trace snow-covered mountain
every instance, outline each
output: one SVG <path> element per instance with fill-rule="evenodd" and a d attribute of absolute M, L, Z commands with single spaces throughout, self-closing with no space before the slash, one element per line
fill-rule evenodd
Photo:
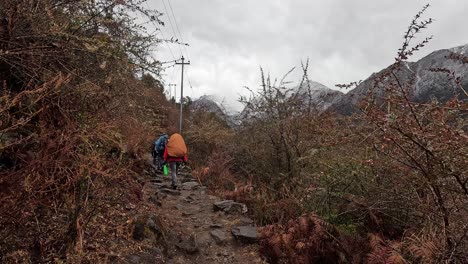
<path fill-rule="evenodd" d="M 221 103 L 220 103 L 212 96 L 206 95 L 204 95 L 193 101 L 190 107 L 190 110 L 194 111 L 198 111 L 200 110 L 212 113 L 214 113 L 220 116 L 224 116 L 226 114 L 223 107 Z"/>
<path fill-rule="evenodd" d="M 189 110 L 193 112 L 200 111 L 211 113 L 213 113 L 220 119 L 225 121 L 227 125 L 231 127 L 235 127 L 238 123 L 237 119 L 237 115 L 230 114 L 224 107 L 222 103 L 215 98 L 215 96 L 204 95 L 194 100 L 190 106 Z"/>
<path fill-rule="evenodd" d="M 322 111 L 326 110 L 331 106 L 339 101 L 339 99 L 344 95 L 341 91 L 334 90 L 320 83 L 312 81 L 308 81 L 310 82 L 296 88 L 301 95 L 301 99 L 302 97 L 305 105 L 311 104 L 316 109 Z"/>

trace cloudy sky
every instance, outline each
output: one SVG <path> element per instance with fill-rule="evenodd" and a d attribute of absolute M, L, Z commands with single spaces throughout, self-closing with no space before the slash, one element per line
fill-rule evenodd
<path fill-rule="evenodd" d="M 183 55 L 190 60 L 191 65 L 187 67 L 184 94 L 195 98 L 205 94 L 214 95 L 232 109 L 238 110 L 242 107 L 237 101 L 240 95 L 248 93 L 243 87 L 258 88 L 260 83 L 259 72 L 260 66 L 273 77 L 281 77 L 293 67 L 300 66 L 300 62 L 310 58 L 309 78 L 336 90 L 334 85 L 364 79 L 392 63 L 397 50 L 401 45 L 403 33 L 414 16 L 426 3 L 432 4 L 424 18 L 432 17 L 435 21 L 421 37 L 434 35 L 432 42 L 412 59 L 415 60 L 435 50 L 467 44 L 468 6 L 467 0 L 292 0 L 148 0 L 149 6 L 163 13 L 162 19 L 167 25 L 160 30 L 159 37 L 167 39 L 172 38 L 182 40 L 191 45 L 187 47 L 174 44 L 161 44 L 155 53 L 161 61 L 170 61 Z M 163 72 L 163 79 L 166 84 L 174 82 L 180 90 L 180 66 L 169 68 Z M 298 82 L 300 75 L 300 67 L 288 80 Z"/>

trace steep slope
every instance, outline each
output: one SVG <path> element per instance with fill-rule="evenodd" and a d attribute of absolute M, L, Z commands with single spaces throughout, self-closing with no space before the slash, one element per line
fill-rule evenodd
<path fill-rule="evenodd" d="M 464 87 L 468 87 L 468 78 L 464 77 L 468 75 L 468 65 L 464 65 L 461 63 L 448 58 L 452 53 L 457 53 L 465 56 L 468 55 L 468 43 L 467 45 L 461 46 L 447 50 L 442 50 L 436 51 L 418 61 L 413 68 L 416 73 L 416 79 L 415 88 L 413 96 L 413 100 L 420 102 L 424 102 L 430 100 L 432 96 L 436 98 L 440 101 L 446 101 L 460 92 L 460 89 L 454 86 L 445 73 L 437 73 L 429 71 L 428 69 L 444 68 L 456 73 L 456 76 L 461 76 L 462 86 Z"/>

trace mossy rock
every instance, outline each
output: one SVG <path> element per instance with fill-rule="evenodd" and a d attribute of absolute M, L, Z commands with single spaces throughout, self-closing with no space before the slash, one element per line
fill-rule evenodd
<path fill-rule="evenodd" d="M 135 240 L 142 241 L 146 239 L 149 239 L 155 242 L 165 242 L 165 233 L 164 228 L 160 220 L 157 216 L 141 215 L 143 216 L 138 216 L 135 222 L 133 232 L 133 237 Z"/>

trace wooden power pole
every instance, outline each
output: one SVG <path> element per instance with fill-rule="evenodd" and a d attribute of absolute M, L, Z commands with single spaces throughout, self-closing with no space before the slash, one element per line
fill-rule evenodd
<path fill-rule="evenodd" d="M 179 129 L 179 133 L 182 133 L 182 129 L 183 111 L 183 93 L 184 75 L 184 65 L 190 65 L 190 61 L 188 62 L 184 62 L 185 59 L 182 55 L 181 60 L 181 62 L 176 62 L 177 65 L 181 65 L 182 66 L 181 77 L 181 86 L 180 105 L 180 110 Z"/>

